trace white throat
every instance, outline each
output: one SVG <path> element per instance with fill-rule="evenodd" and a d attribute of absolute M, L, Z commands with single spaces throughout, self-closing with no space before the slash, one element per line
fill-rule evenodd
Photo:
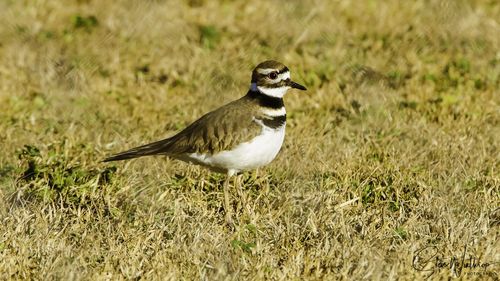
<path fill-rule="evenodd" d="M 267 88 L 255 85 L 257 84 L 255 83 L 251 83 L 251 85 L 250 89 L 253 91 L 258 91 L 268 96 L 279 98 L 283 98 L 287 91 L 290 87 L 289 86 L 285 86 L 276 88 Z"/>

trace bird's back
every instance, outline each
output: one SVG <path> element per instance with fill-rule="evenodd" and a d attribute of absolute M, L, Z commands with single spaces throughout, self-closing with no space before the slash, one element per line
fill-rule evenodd
<path fill-rule="evenodd" d="M 170 155 L 176 155 L 188 153 L 194 153 L 215 154 L 222 151 L 230 150 L 242 142 L 248 141 L 260 134 L 263 129 L 258 123 L 254 122 L 254 117 L 260 115 L 258 105 L 247 95 L 206 114 L 174 136 L 168 139 L 170 143 L 165 148 L 165 154 Z"/>

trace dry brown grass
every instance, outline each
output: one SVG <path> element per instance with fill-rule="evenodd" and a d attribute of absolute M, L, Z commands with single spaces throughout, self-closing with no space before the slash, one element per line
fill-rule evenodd
<path fill-rule="evenodd" d="M 457 1 L 434 0 L 404 1 L 203 1 L 25 1 L 0 1 L 0 279 L 18 279 L 296 279 L 446 279 L 455 275 L 465 279 L 499 279 L 500 136 L 500 6 L 496 0 Z M 266 168 L 242 176 L 249 211 L 237 204 L 237 227 L 234 231 L 225 226 L 220 185 L 224 178 L 200 168 L 161 158 L 148 158 L 110 165 L 99 163 L 104 156 L 142 143 L 169 136 L 205 112 L 246 93 L 253 65 L 270 57 L 288 64 L 295 79 L 310 88 L 306 93 L 291 92 L 286 98 L 289 119 L 285 144 L 278 158 Z M 436 259 L 449 263 L 453 256 L 461 258 L 465 248 L 466 257 L 475 257 L 484 268 L 436 267 Z M 436 254 L 424 271 L 415 270 L 434 250 Z M 233 202 L 240 202 L 235 192 Z"/>

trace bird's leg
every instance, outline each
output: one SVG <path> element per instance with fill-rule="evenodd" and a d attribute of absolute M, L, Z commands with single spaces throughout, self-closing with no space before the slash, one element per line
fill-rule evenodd
<path fill-rule="evenodd" d="M 248 205 L 246 196 L 242 189 L 241 183 L 241 179 L 242 175 L 237 175 L 235 180 L 235 184 L 239 197 L 240 197 L 242 206 L 246 212 L 248 216 L 251 216 L 250 210 Z"/>
<path fill-rule="evenodd" d="M 223 187 L 224 199 L 224 207 L 226 223 L 231 226 L 233 225 L 232 214 L 232 210 L 230 205 L 229 192 L 229 182 L 231 177 L 232 176 L 228 174 L 225 179 Z"/>

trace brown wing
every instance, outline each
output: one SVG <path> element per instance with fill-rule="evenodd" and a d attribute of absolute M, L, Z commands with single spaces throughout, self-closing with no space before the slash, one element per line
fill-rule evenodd
<path fill-rule="evenodd" d="M 254 117 L 257 112 L 257 106 L 243 97 L 203 116 L 180 132 L 176 135 L 170 138 L 168 144 L 158 153 L 162 153 L 172 155 L 187 153 L 208 153 L 213 154 L 220 151 L 229 150 L 233 148 L 242 142 L 248 141 L 261 133 L 263 127 L 254 121 Z"/>
<path fill-rule="evenodd" d="M 242 142 L 246 142 L 259 135 L 262 131 L 262 126 L 255 122 L 255 118 L 260 119 L 264 118 L 259 110 L 259 106 L 254 99 L 244 96 L 238 100 L 234 101 L 206 114 L 173 137 L 144 145 L 119 153 L 104 159 L 104 162 L 130 159 L 150 155 L 155 155 L 160 154 L 174 156 L 186 153 L 206 153 L 213 154 L 225 150 L 230 150 Z"/>
<path fill-rule="evenodd" d="M 144 156 L 161 154 L 174 156 L 186 153 L 208 153 L 213 154 L 220 151 L 229 150 L 242 142 L 247 141 L 260 134 L 262 127 L 254 121 L 254 116 L 258 116 L 258 106 L 245 96 L 203 116 L 180 132 L 172 137 L 148 144 L 130 149 L 107 158 L 102 161 L 106 162 L 130 159 Z"/>

